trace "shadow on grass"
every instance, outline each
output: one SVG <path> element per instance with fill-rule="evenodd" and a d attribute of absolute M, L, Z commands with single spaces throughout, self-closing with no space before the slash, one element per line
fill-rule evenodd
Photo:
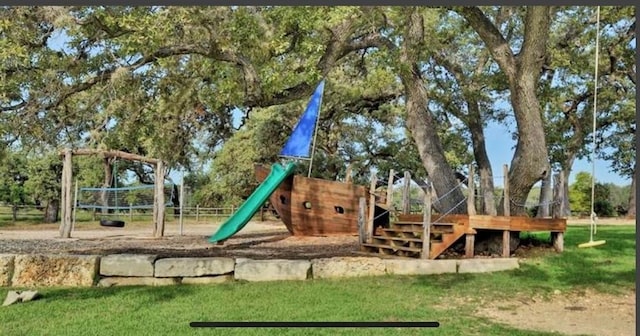
<path fill-rule="evenodd" d="M 42 290 L 42 296 L 40 300 L 47 302 L 54 301 L 71 301 L 102 300 L 110 297 L 121 298 L 131 297 L 142 298 L 146 298 L 145 304 L 152 303 L 167 302 L 180 297 L 195 295 L 196 289 L 192 286 L 174 285 L 176 286 L 164 286 L 159 291 L 159 287 L 149 286 L 122 286 L 103 288 L 99 287 L 85 288 L 64 288 L 46 289 Z"/>

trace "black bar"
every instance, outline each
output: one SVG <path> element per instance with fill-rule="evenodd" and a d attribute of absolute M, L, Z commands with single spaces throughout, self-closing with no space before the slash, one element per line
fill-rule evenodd
<path fill-rule="evenodd" d="M 436 328 L 440 326 L 439 322 L 190 322 L 190 327 L 197 328 Z"/>

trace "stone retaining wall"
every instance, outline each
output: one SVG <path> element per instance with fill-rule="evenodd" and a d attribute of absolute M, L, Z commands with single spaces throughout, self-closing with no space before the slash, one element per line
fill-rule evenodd
<path fill-rule="evenodd" d="M 519 260 L 511 258 L 448 260 L 390 259 L 372 257 L 341 257 L 306 260 L 255 260 L 244 258 L 209 257 L 195 258 L 159 258 L 154 255 L 144 255 L 122 254 L 102 256 L 94 255 L 20 255 L 0 254 L 0 286 L 27 287 L 54 286 L 72 287 L 135 285 L 147 285 L 154 286 L 180 284 L 212 284 L 237 280 L 246 281 L 269 281 L 356 277 L 363 276 L 440 274 L 445 273 L 472 273 L 502 271 L 519 268 Z"/>

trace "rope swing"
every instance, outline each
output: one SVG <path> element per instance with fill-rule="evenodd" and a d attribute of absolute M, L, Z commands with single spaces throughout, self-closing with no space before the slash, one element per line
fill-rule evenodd
<path fill-rule="evenodd" d="M 577 245 L 581 248 L 592 247 L 602 245 L 606 243 L 605 240 L 594 241 L 593 236 L 597 233 L 596 214 L 594 210 L 595 196 L 595 169 L 596 137 L 596 113 L 597 109 L 598 77 L 599 44 L 600 6 L 597 6 L 596 19 L 597 24 L 596 31 L 595 69 L 594 82 L 593 123 L 593 137 L 591 158 L 592 166 L 591 193 L 590 235 L 590 241 L 588 242 Z"/>

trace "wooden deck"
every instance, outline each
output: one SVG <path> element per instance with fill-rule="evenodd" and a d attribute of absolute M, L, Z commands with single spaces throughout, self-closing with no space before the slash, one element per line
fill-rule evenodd
<path fill-rule="evenodd" d="M 464 222 L 470 229 L 504 230 L 522 232 L 541 232 L 545 231 L 554 232 L 566 232 L 566 219 L 560 218 L 532 218 L 521 216 L 512 216 L 508 217 L 500 216 L 478 215 L 448 215 L 442 216 L 434 213 L 431 218 L 433 223 L 444 222 Z M 400 214 L 397 221 L 413 221 L 422 223 L 423 219 L 423 214 L 407 214 L 409 215 Z"/>
<path fill-rule="evenodd" d="M 459 240 L 464 238 L 465 246 L 465 256 L 469 258 L 474 257 L 474 250 L 475 236 L 479 230 L 501 231 L 503 235 L 503 257 L 510 256 L 509 240 L 511 232 L 538 232 L 543 231 L 550 232 L 554 246 L 560 253 L 563 249 L 563 235 L 566 230 L 566 219 L 556 218 L 532 218 L 516 216 L 458 215 L 444 215 L 432 214 L 430 218 L 430 230 L 424 230 L 424 214 L 400 214 L 394 222 L 387 228 L 377 230 L 372 237 L 371 241 L 362 244 L 362 249 L 366 252 L 387 255 L 396 255 L 400 257 L 410 257 L 428 259 L 435 259 Z M 425 244 L 425 231 L 429 236 L 429 243 Z M 429 250 L 428 257 L 422 250 L 423 246 Z"/>

